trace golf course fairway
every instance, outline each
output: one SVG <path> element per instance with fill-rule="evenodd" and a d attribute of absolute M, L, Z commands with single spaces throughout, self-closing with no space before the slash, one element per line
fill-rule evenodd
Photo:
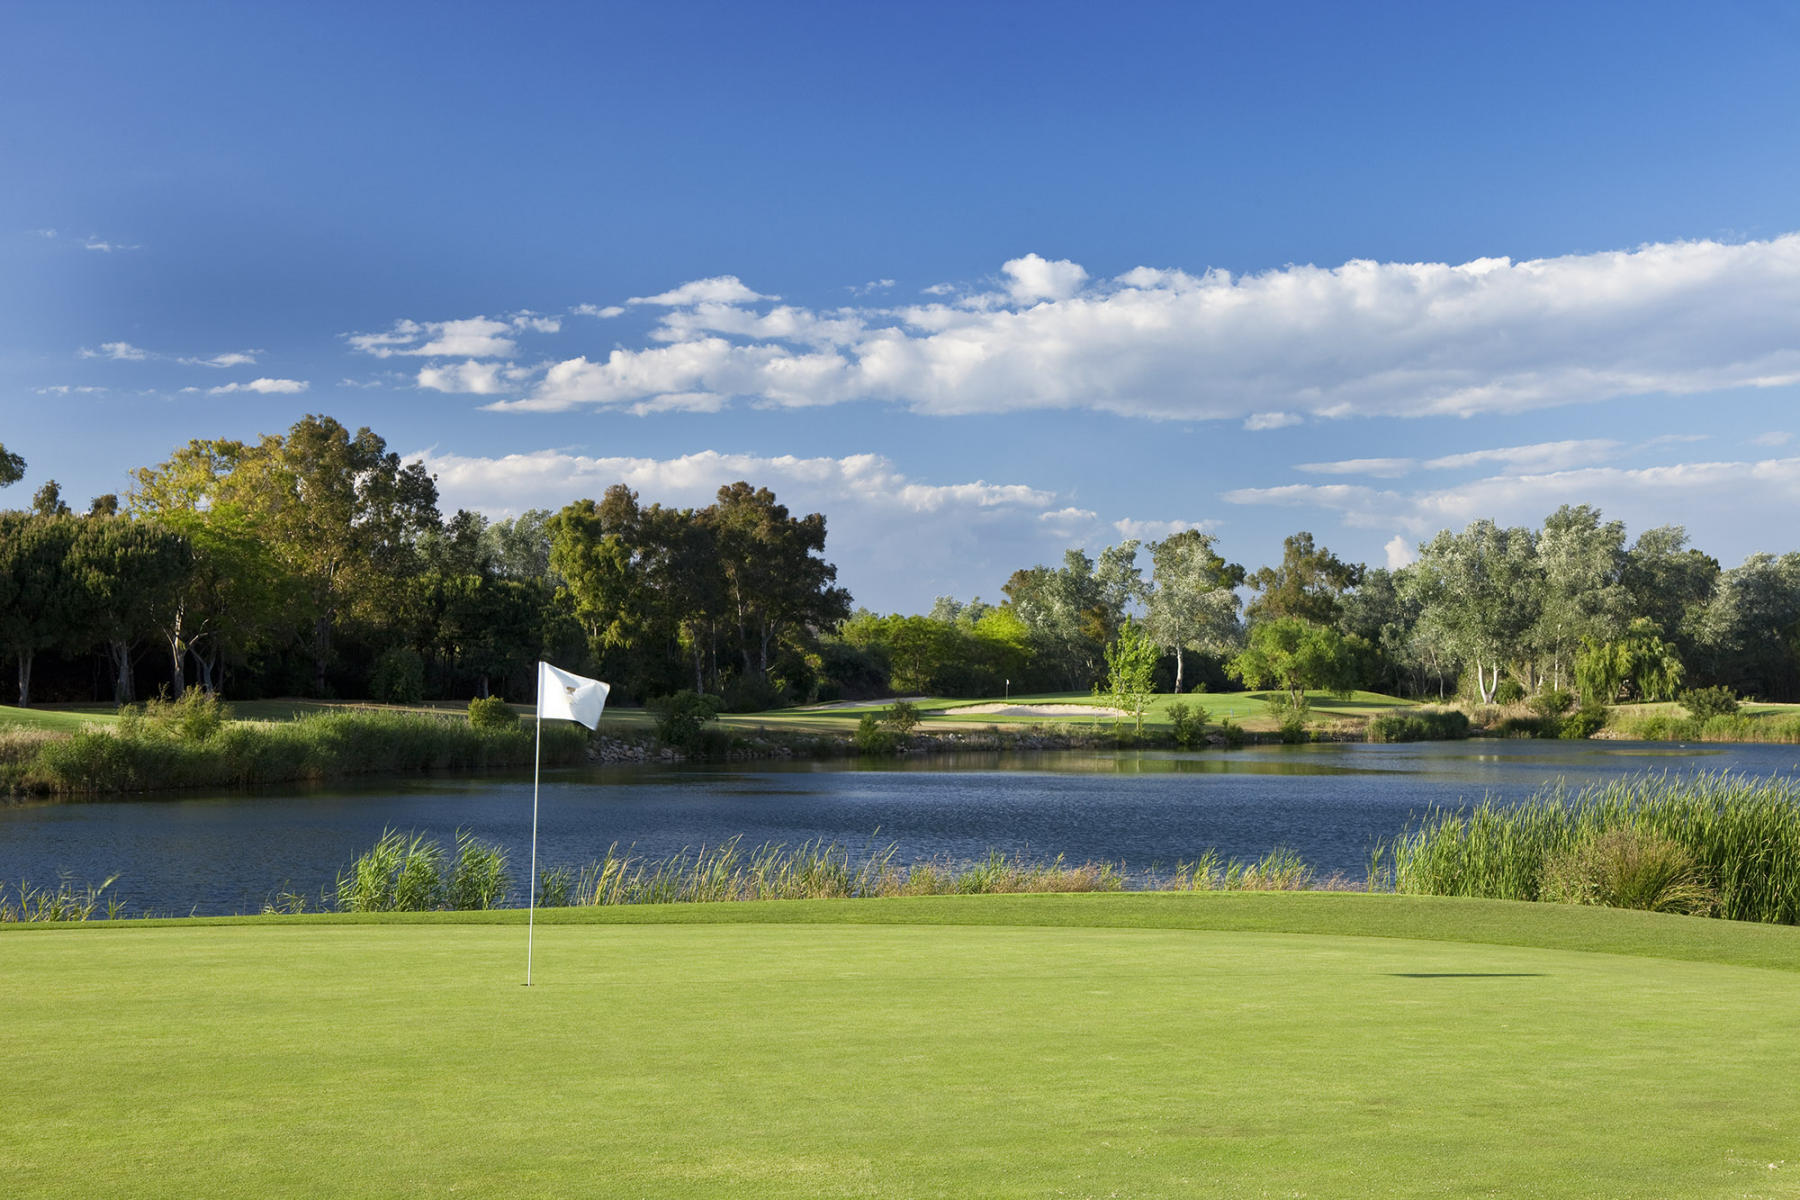
<path fill-rule="evenodd" d="M 0 1128 L 0 1192 L 9 1197 L 397 1196 L 898 1197 L 1800 1196 L 1800 930 L 1557 906 L 1367 895 L 1199 895 L 957 897 L 547 911 L 537 925 L 533 988 L 525 989 L 523 913 L 428 918 L 130 922 L 0 929 L 0 1072 L 9 1104 Z"/>

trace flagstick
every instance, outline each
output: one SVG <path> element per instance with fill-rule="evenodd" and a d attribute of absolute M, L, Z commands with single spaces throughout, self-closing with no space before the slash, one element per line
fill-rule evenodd
<path fill-rule="evenodd" d="M 534 757 L 534 784 L 530 875 L 528 879 L 528 946 L 526 987 L 531 986 L 531 969 L 534 932 L 536 871 L 535 866 L 537 843 L 539 776 L 541 767 L 541 740 L 543 673 L 540 663 L 538 683 L 538 692 Z"/>

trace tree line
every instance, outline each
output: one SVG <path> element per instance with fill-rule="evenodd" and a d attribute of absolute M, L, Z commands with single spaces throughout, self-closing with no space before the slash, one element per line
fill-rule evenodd
<path fill-rule="evenodd" d="M 1671 525 L 1627 541 L 1623 526 L 1588 506 L 1562 506 L 1537 529 L 1481 521 L 1423 542 L 1414 563 L 1395 571 L 1342 560 L 1304 531 L 1285 539 L 1281 561 L 1252 571 L 1223 557 L 1214 536 L 1192 528 L 1144 545 L 1136 540 L 1014 571 L 996 603 L 941 597 L 927 614 L 855 612 L 825 553 L 825 516 L 791 514 L 768 489 L 734 482 L 701 509 L 645 504 L 628 487 L 502 520 L 439 510 L 436 484 L 420 463 L 405 463 L 374 433 L 310 415 L 280 435 L 187 442 L 162 463 L 134 471 L 132 488 L 73 513 L 53 480 L 39 487 L 28 509 L 0 513 L 0 650 L 18 665 L 18 703 L 30 703 L 36 677 L 52 698 L 130 701 L 155 691 L 418 700 L 496 694 L 526 700 L 540 656 L 612 680 L 621 698 L 646 699 L 691 689 L 747 711 L 793 702 L 908 694 L 963 696 L 1088 689 L 1104 681 L 1122 646 L 1154 652 L 1157 690 L 1363 688 L 1413 697 L 1493 702 L 1566 689 L 1600 701 L 1671 696 L 1678 687 L 1719 686 L 1768 699 L 1800 699 L 1800 554 L 1756 555 L 1727 570 Z M 0 446 L 0 487 L 24 478 L 25 461 Z"/>

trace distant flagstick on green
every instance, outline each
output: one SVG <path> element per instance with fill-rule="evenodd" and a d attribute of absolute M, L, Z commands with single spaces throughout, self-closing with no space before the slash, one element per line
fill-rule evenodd
<path fill-rule="evenodd" d="M 536 862 L 541 756 L 542 722 L 546 717 L 573 720 L 594 731 L 603 712 L 610 690 L 610 684 L 569 673 L 540 660 L 537 675 L 536 721 L 531 852 L 528 882 L 528 936 L 526 986 L 531 986 L 535 918 Z"/>

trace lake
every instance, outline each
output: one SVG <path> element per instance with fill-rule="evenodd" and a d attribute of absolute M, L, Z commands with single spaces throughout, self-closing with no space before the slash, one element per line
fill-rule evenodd
<path fill-rule="evenodd" d="M 1098 753 L 1078 751 L 909 757 L 884 761 L 593 768 L 545 773 L 541 798 L 539 866 L 582 865 L 616 843 L 653 858 L 742 835 L 747 845 L 826 838 L 852 848 L 897 843 L 896 862 L 968 862 L 993 850 L 1034 860 L 1108 861 L 1134 872 L 1167 871 L 1212 849 L 1227 858 L 1255 859 L 1278 845 L 1293 849 L 1322 873 L 1364 878 L 1371 848 L 1432 807 L 1521 798 L 1548 782 L 1578 785 L 1648 771 L 1678 774 L 1724 770 L 1759 776 L 1800 774 L 1800 747 L 1476 740 L 1394 745 L 1337 744 L 1255 747 L 1233 751 Z M 281 889 L 306 893 L 311 909 L 347 863 L 390 827 L 450 838 L 459 827 L 508 847 L 516 879 L 523 880 L 529 849 L 532 783 L 529 774 L 376 781 L 356 786 L 0 808 L 0 882 L 95 884 L 116 873 L 114 892 L 132 914 L 253 913 Z"/>

